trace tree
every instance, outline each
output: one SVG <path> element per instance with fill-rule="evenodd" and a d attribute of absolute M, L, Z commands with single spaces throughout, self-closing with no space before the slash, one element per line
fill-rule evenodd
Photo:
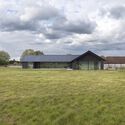
<path fill-rule="evenodd" d="M 10 60 L 9 63 L 11 65 L 19 65 L 20 63 L 20 62 L 14 59 L 12 60 Z"/>
<path fill-rule="evenodd" d="M 34 55 L 44 55 L 44 53 L 43 52 L 38 50 L 38 51 L 33 52 L 36 54 Z"/>
<path fill-rule="evenodd" d="M 25 56 L 32 55 L 41 55 L 45 54 L 41 51 L 35 51 L 32 49 L 27 49 L 22 53 L 21 58 Z"/>
<path fill-rule="evenodd" d="M 4 51 L 0 51 L 0 65 L 7 65 L 9 63 L 10 55 L 8 53 Z"/>
<path fill-rule="evenodd" d="M 34 55 L 34 50 L 32 49 L 26 49 L 22 54 L 21 58 L 22 57 L 30 55 Z"/>

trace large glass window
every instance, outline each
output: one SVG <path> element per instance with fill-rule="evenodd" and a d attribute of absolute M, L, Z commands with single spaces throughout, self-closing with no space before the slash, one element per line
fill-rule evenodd
<path fill-rule="evenodd" d="M 80 67 L 80 69 L 87 70 L 94 70 L 94 61 L 81 61 L 79 65 Z"/>
<path fill-rule="evenodd" d="M 89 61 L 89 68 L 90 70 L 94 70 L 94 61 Z"/>
<path fill-rule="evenodd" d="M 81 69 L 88 70 L 88 61 L 84 61 L 80 62 L 80 66 L 79 64 L 80 68 Z"/>

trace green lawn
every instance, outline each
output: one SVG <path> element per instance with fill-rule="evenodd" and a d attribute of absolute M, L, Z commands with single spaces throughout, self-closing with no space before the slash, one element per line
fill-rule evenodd
<path fill-rule="evenodd" d="M 68 71 L 64 70 L 60 71 L 35 70 L 26 70 L 10 68 L 0 68 L 0 125 L 125 125 L 125 72 L 119 71 Z"/>

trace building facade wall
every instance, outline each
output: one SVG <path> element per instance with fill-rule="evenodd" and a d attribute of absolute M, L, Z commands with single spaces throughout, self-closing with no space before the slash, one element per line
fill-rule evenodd
<path fill-rule="evenodd" d="M 71 68 L 74 69 L 79 69 L 79 61 L 76 60 L 71 63 Z"/>
<path fill-rule="evenodd" d="M 97 58 L 91 55 L 86 55 L 88 56 L 82 57 L 75 62 L 79 62 L 77 63 L 78 67 L 77 65 L 78 69 L 87 70 L 94 70 L 103 69 L 102 65 L 103 65 L 102 61 L 101 61 Z"/>
<path fill-rule="evenodd" d="M 34 67 L 37 68 L 67 68 L 71 67 L 70 64 L 71 63 L 63 62 L 40 62 L 38 63 L 34 63 Z"/>
<path fill-rule="evenodd" d="M 23 62 L 22 63 L 22 68 L 33 68 L 33 63 Z"/>
<path fill-rule="evenodd" d="M 104 69 L 114 69 L 115 70 L 116 69 L 125 68 L 125 64 L 104 64 Z"/>
<path fill-rule="evenodd" d="M 22 62 L 22 68 L 28 68 L 28 63 L 26 62 Z"/>
<path fill-rule="evenodd" d="M 35 62 L 31 63 L 25 62 L 27 63 L 22 63 L 22 67 L 25 68 L 70 68 L 74 69 L 87 70 L 94 70 L 103 69 L 104 65 L 104 63 L 103 59 L 99 58 L 97 58 L 99 57 L 92 54 L 88 54 L 86 55 L 80 56 L 80 57 L 71 62 Z"/>

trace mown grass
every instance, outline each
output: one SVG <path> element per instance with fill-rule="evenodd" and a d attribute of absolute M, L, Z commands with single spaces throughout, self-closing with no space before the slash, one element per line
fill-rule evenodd
<path fill-rule="evenodd" d="M 59 71 L 35 70 L 27 70 L 7 68 L 0 68 L 0 125 L 125 125 L 125 72 L 115 71 L 69 71 L 63 70 Z"/>

